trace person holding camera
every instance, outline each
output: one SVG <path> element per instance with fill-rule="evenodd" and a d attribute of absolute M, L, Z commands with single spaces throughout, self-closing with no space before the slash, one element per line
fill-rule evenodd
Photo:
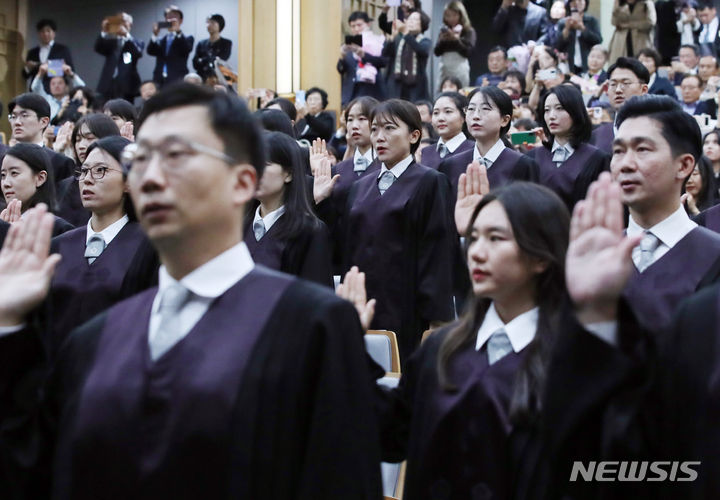
<path fill-rule="evenodd" d="M 219 14 L 213 14 L 207 18 L 206 22 L 209 38 L 200 41 L 197 46 L 193 60 L 193 66 L 196 71 L 204 80 L 208 77 L 215 74 L 215 63 L 217 57 L 226 62 L 229 59 L 232 48 L 232 41 L 222 37 L 220 35 L 225 26 L 225 21 L 223 16 Z"/>
<path fill-rule="evenodd" d="M 46 100 L 50 107 L 50 119 L 52 120 L 58 113 L 68 99 L 71 87 L 77 87 L 84 86 L 85 82 L 75 73 L 69 65 L 63 64 L 62 68 L 63 74 L 50 77 L 49 92 L 46 91 L 43 82 L 48 74 L 48 64 L 44 63 L 39 66 L 38 72 L 31 83 L 31 91 L 41 96 Z"/>
<path fill-rule="evenodd" d="M 103 20 L 100 34 L 95 41 L 94 51 L 106 58 L 103 66 L 97 88 L 97 92 L 105 99 L 123 98 L 132 103 L 135 97 L 139 95 L 140 76 L 137 70 L 138 59 L 142 57 L 145 46 L 144 42 L 133 37 L 130 33 L 133 22 L 132 15 L 122 12 L 114 16 L 111 16 Z"/>
<path fill-rule="evenodd" d="M 470 67 L 468 59 L 476 43 L 476 34 L 471 24 L 465 8 L 461 1 L 452 1 L 444 8 L 443 21 L 433 53 L 440 58 L 440 73 L 438 82 L 449 77 L 457 77 L 465 88 L 469 84 L 469 77 Z"/>
<path fill-rule="evenodd" d="M 188 73 L 187 60 L 194 45 L 194 37 L 190 35 L 185 36 L 180 29 L 183 21 L 183 13 L 177 5 L 170 5 L 165 10 L 165 22 L 153 23 L 153 36 L 147 47 L 147 54 L 156 57 L 156 64 L 153 74 L 153 80 L 161 86 L 181 79 Z M 159 33 L 161 28 L 165 28 L 168 32 L 165 36 L 158 38 Z"/>
<path fill-rule="evenodd" d="M 569 0 L 566 4 L 566 10 L 569 15 L 559 21 L 558 28 L 561 34 L 557 41 L 555 46 L 557 50 L 568 54 L 568 61 L 571 72 L 578 75 L 588 70 L 588 56 L 593 47 L 603 42 L 598 19 L 585 13 L 590 0 Z"/>

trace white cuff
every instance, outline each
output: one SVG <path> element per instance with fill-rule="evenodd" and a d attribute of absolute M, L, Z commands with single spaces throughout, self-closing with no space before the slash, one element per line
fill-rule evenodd
<path fill-rule="evenodd" d="M 4 327 L 0 326 L 0 337 L 6 336 L 20 331 L 24 329 L 26 325 L 27 324 L 23 323 L 19 325 L 10 326 L 6 326 Z"/>

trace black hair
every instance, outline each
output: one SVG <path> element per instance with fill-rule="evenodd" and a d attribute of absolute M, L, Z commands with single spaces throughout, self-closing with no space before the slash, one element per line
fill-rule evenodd
<path fill-rule="evenodd" d="M 222 32 L 225 26 L 225 21 L 223 16 L 219 14 L 213 14 L 207 19 L 214 21 L 218 23 L 219 31 Z"/>
<path fill-rule="evenodd" d="M 168 5 L 164 10 L 164 14 L 166 18 L 169 14 L 174 12 L 178 14 L 181 20 L 185 19 L 184 18 L 182 10 L 176 5 Z"/>
<path fill-rule="evenodd" d="M 52 166 L 46 153 L 42 147 L 38 145 L 29 143 L 18 143 L 6 151 L 4 157 L 11 156 L 20 160 L 27 164 L 34 174 L 38 174 L 42 171 L 46 171 L 46 178 L 44 183 L 36 189 L 35 193 L 26 201 L 22 203 L 21 210 L 23 212 L 41 203 L 45 203 L 51 213 L 57 210 L 57 201 L 55 189 L 55 180 Z"/>
<path fill-rule="evenodd" d="M 408 16 L 415 12 L 419 13 L 421 21 L 421 34 L 428 30 L 431 20 L 427 13 L 426 13 L 418 7 L 416 9 L 412 10 Z"/>
<path fill-rule="evenodd" d="M 370 23 L 372 20 L 366 12 L 362 11 L 353 11 L 348 18 L 348 24 L 353 22 L 357 20 L 362 20 L 367 23 Z"/>
<path fill-rule="evenodd" d="M 261 135 L 267 154 L 267 162 L 280 165 L 285 173 L 291 174 L 291 181 L 285 184 L 283 196 L 283 204 L 285 208 L 285 212 L 282 218 L 282 223 L 278 228 L 276 235 L 279 239 L 288 240 L 296 238 L 308 230 L 308 226 L 313 227 L 319 224 L 319 220 L 314 214 L 309 198 L 303 157 L 305 153 L 295 140 L 280 132 L 266 132 Z M 245 217 L 245 228 L 252 224 L 259 201 L 255 199 L 250 202 Z"/>
<path fill-rule="evenodd" d="M 439 88 L 442 89 L 446 82 L 449 82 L 453 84 L 459 90 L 463 88 L 462 81 L 461 83 L 460 79 L 454 76 L 447 76 L 442 79 L 442 80 Z"/>
<path fill-rule="evenodd" d="M 515 423 L 532 422 L 538 416 L 553 342 L 553 335 L 558 329 L 561 305 L 565 299 L 565 257 L 569 239 L 570 216 L 565 205 L 557 195 L 543 186 L 526 182 L 516 182 L 492 191 L 483 197 L 475 209 L 466 232 L 465 256 L 467 260 L 470 247 L 473 242 L 473 225 L 480 211 L 493 201 L 498 201 L 506 212 L 516 243 L 525 257 L 545 263 L 547 267 L 535 277 L 534 301 L 539 308 L 537 332 L 533 340 L 526 348 L 524 360 L 516 375 L 510 407 L 511 420 Z M 478 297 L 471 293 L 467 302 L 465 311 L 443 340 L 438 352 L 437 369 L 440 387 L 449 392 L 456 391 L 448 376 L 450 363 L 457 352 L 464 347 L 475 343 L 478 330 L 491 303 L 489 298 Z M 546 224 L 551 219 L 554 224 Z"/>
<path fill-rule="evenodd" d="M 166 87 L 146 102 L 139 117 L 137 131 L 141 130 L 143 124 L 150 115 L 170 109 L 196 105 L 207 108 L 209 121 L 214 133 L 222 140 L 224 147 L 224 152 L 239 163 L 248 163 L 256 169 L 257 177 L 260 178 L 265 164 L 263 147 L 261 137 L 261 128 L 249 110 L 245 102 L 235 94 L 222 92 L 216 92 L 212 89 L 202 86 L 180 82 Z"/>
<path fill-rule="evenodd" d="M 431 122 L 422 122 L 422 131 L 424 131 L 429 139 L 436 141 L 439 137 L 438 133 L 435 130 Z"/>
<path fill-rule="evenodd" d="M 422 136 L 423 124 L 416 106 L 408 101 L 394 98 L 379 103 L 373 110 L 369 119 L 371 124 L 377 119 L 384 119 L 398 125 L 398 121 L 405 123 L 411 133 L 416 130 L 421 132 Z M 414 144 L 410 144 L 410 150 L 413 155 L 418 148 L 421 136 Z"/>
<path fill-rule="evenodd" d="M 697 58 L 701 55 L 699 46 L 695 44 L 682 44 L 678 50 L 678 54 L 680 49 L 684 48 L 688 48 L 692 50 Z"/>
<path fill-rule="evenodd" d="M 699 76 L 700 75 L 689 73 L 682 75 L 682 79 L 681 82 L 689 78 L 696 79 L 698 84 L 698 86 L 701 90 L 703 86 L 702 78 Z"/>
<path fill-rule="evenodd" d="M 428 114 L 432 114 L 433 107 L 433 103 L 428 100 L 422 99 L 424 100 L 420 100 L 414 101 L 415 106 L 418 107 L 422 106 L 426 106 L 428 110 Z"/>
<path fill-rule="evenodd" d="M 634 73 L 641 83 L 648 84 L 650 77 L 649 72 L 645 66 L 636 59 L 625 57 L 619 57 L 610 67 L 607 72 L 608 76 L 608 79 L 612 78 L 612 73 L 619 68 L 629 70 Z"/>
<path fill-rule="evenodd" d="M 276 109 L 263 108 L 254 112 L 257 118 L 262 127 L 265 131 L 274 131 L 284 133 L 292 138 L 296 138 L 295 130 L 289 117 L 283 111 Z"/>
<path fill-rule="evenodd" d="M 77 91 L 81 91 L 84 97 L 88 101 L 87 108 L 90 109 L 95 109 L 96 105 L 98 104 L 98 100 L 97 96 L 93 90 L 89 87 L 85 86 L 79 86 L 77 87 L 73 87 L 70 91 L 70 95 L 73 96 Z"/>
<path fill-rule="evenodd" d="M 265 105 L 265 109 L 269 108 L 272 105 L 278 105 L 282 110 L 294 123 L 297 117 L 297 110 L 292 102 L 288 99 L 280 97 L 278 97 L 271 100 Z"/>
<path fill-rule="evenodd" d="M 53 31 L 57 31 L 57 25 L 55 21 L 51 19 L 44 18 L 37 22 L 36 27 L 36 31 L 40 32 L 39 31 L 46 27 L 50 27 Z"/>
<path fill-rule="evenodd" d="M 134 124 L 137 119 L 137 109 L 130 103 L 126 100 L 121 98 L 113 99 L 106 102 L 103 107 L 103 112 L 105 113 L 109 112 L 111 116 L 118 116 L 122 118 L 126 121 L 130 121 Z"/>
<path fill-rule="evenodd" d="M 556 67 L 558 66 L 559 62 L 558 54 L 555 49 L 549 46 L 541 45 L 543 46 L 536 47 L 536 49 L 543 50 L 553 59 Z M 540 68 L 540 62 L 538 58 L 531 66 L 533 78 L 534 78 L 537 72 Z M 523 83 L 525 80 L 525 76 L 523 76 Z"/>
<path fill-rule="evenodd" d="M 638 59 L 640 56 L 652 58 L 656 69 L 660 67 L 662 63 L 662 57 L 659 52 L 655 49 L 651 47 L 646 47 L 642 49 L 636 54 Z"/>
<path fill-rule="evenodd" d="M 322 109 L 326 108 L 328 104 L 328 95 L 326 91 L 318 87 L 312 87 L 306 91 L 306 100 L 311 94 L 316 93 L 317 93 L 321 96 L 322 104 Z"/>
<path fill-rule="evenodd" d="M 512 69 L 514 70 L 509 70 L 504 73 L 503 73 L 502 77 L 503 81 L 507 79 L 508 77 L 512 77 L 516 79 L 522 84 L 524 84 L 525 80 L 525 76 L 522 72 Z"/>
<path fill-rule="evenodd" d="M 122 153 L 126 146 L 133 142 L 124 137 L 120 136 L 107 136 L 93 142 L 87 149 L 86 154 L 86 159 L 94 149 L 100 149 L 108 154 L 118 162 L 123 170 L 123 177 L 126 181 L 128 172 L 127 167 L 122 160 Z M 125 214 L 127 214 L 130 221 L 135 222 L 137 218 L 132 201 L 127 191 L 123 196 L 123 207 Z"/>
<path fill-rule="evenodd" d="M 569 115 L 572 121 L 570 132 L 570 143 L 574 149 L 578 148 L 581 144 L 589 141 L 592 133 L 592 124 L 586 108 L 584 102 L 581 92 L 573 86 L 567 85 L 560 85 L 551 89 L 543 95 L 538 106 L 536 113 L 539 123 L 542 127 L 547 139 L 544 143 L 545 148 L 551 149 L 554 141 L 554 136 L 549 129 L 544 117 L 545 104 L 548 97 L 554 93 L 563 108 Z"/>
<path fill-rule="evenodd" d="M 668 143 L 674 157 L 684 154 L 691 154 L 697 162 L 702 154 L 703 141 L 698 123 L 693 116 L 685 112 L 677 101 L 667 96 L 647 94 L 649 95 L 635 96 L 627 100 L 619 111 L 616 117 L 616 124 L 618 128 L 627 119 L 641 117 L 646 117 L 660 123 L 662 136 Z"/>
<path fill-rule="evenodd" d="M 506 48 L 500 45 L 495 45 L 497 46 L 493 46 L 488 52 L 488 55 L 495 52 L 502 52 L 505 59 L 506 57 L 506 60 L 508 56 Z"/>
<path fill-rule="evenodd" d="M 109 136 L 120 136 L 120 131 L 116 124 L 109 116 L 99 113 L 92 113 L 86 115 L 78 120 L 73 129 L 71 136 L 71 143 L 74 156 L 75 154 L 75 146 L 77 142 L 80 131 L 83 125 L 87 125 L 90 132 L 98 139 Z M 80 160 L 76 155 L 75 159 L 77 164 Z"/>
<path fill-rule="evenodd" d="M 369 118 L 374 108 L 379 104 L 378 100 L 372 97 L 368 96 L 363 96 L 354 99 L 347 104 L 344 111 L 344 117 L 347 122 L 350 111 L 355 105 L 359 105 L 361 110 L 361 114 Z"/>
<path fill-rule="evenodd" d="M 695 198 L 696 207 L 701 211 L 705 210 L 715 205 L 718 201 L 718 191 L 713 171 L 712 162 L 704 155 L 700 157 L 695 166 L 699 171 L 702 185 L 698 194 Z M 686 185 L 690 175 L 685 180 L 682 191 L 684 194 L 686 191 Z"/>
<path fill-rule="evenodd" d="M 699 10 L 710 9 L 714 9 L 715 7 L 714 3 L 710 0 L 700 0 L 698 3 L 697 7 L 696 7 L 699 12 Z"/>
<path fill-rule="evenodd" d="M 154 85 L 156 88 L 156 90 L 160 90 L 159 89 L 158 83 L 151 79 L 146 79 L 148 80 L 143 80 L 138 87 L 138 89 L 139 89 L 146 84 L 150 83 Z"/>
<path fill-rule="evenodd" d="M 37 114 L 38 118 L 48 117 L 49 119 L 51 113 L 49 104 L 43 97 L 38 94 L 29 92 L 21 94 L 12 99 L 8 104 L 8 112 L 12 113 L 15 107 L 19 106 L 27 110 L 33 111 Z"/>
<path fill-rule="evenodd" d="M 571 9 L 570 5 L 573 0 L 565 0 L 565 4 L 566 14 L 569 16 L 571 13 Z M 590 4 L 590 0 L 585 0 L 586 2 L 585 9 L 582 13 L 586 13 L 588 9 Z"/>
<path fill-rule="evenodd" d="M 536 121 L 529 118 L 522 118 L 514 121 L 514 127 L 517 129 L 523 129 L 527 131 L 533 130 L 538 127 L 538 123 Z"/>
<path fill-rule="evenodd" d="M 450 99 L 461 114 L 463 121 L 463 125 L 462 130 L 467 136 L 468 134 L 467 126 L 465 118 L 466 118 L 466 109 L 469 101 L 466 96 L 457 92 L 444 92 L 439 94 L 435 100 L 432 111 L 434 111 L 434 106 L 440 98 L 446 97 Z"/>
<path fill-rule="evenodd" d="M 495 86 L 489 86 L 485 87 L 479 87 L 473 90 L 468 96 L 468 104 L 477 93 L 481 93 L 486 101 L 492 101 L 498 109 L 500 117 L 508 115 L 512 118 L 513 114 L 513 102 L 509 95 L 502 90 Z M 505 137 L 511 126 L 511 120 L 508 120 L 508 124 L 502 127 L 499 132 L 500 139 L 507 143 L 507 141 Z"/>

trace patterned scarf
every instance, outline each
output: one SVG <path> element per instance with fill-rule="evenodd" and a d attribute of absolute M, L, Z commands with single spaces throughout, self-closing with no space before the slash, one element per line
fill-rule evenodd
<path fill-rule="evenodd" d="M 395 79 L 406 85 L 413 85 L 417 83 L 417 57 L 415 52 L 411 47 L 406 45 L 405 40 L 405 36 L 401 36 L 397 49 L 395 62 L 393 70 L 393 75 Z M 419 34 L 414 38 L 419 42 L 423 39 L 423 35 Z"/>

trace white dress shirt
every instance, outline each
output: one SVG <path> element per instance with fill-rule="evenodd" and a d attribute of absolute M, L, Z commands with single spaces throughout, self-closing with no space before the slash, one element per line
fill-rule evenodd
<path fill-rule="evenodd" d="M 369 147 L 365 154 L 360 153 L 359 148 L 355 148 L 353 160 L 354 166 L 360 158 L 364 158 L 368 161 L 367 166 L 368 166 L 373 162 L 375 158 L 374 149 L 371 147 Z"/>
<path fill-rule="evenodd" d="M 473 161 L 477 161 L 481 163 L 486 159 L 490 161 L 492 166 L 503 151 L 506 147 L 502 140 L 500 138 L 490 149 L 483 158 L 478 149 L 477 144 L 473 150 Z"/>
<path fill-rule="evenodd" d="M 180 334 L 176 340 L 177 343 L 188 334 L 209 308 L 212 302 L 233 286 L 253 269 L 254 263 L 245 243 L 241 242 L 196 269 L 181 279 L 179 283 L 190 291 L 191 295 L 189 299 L 178 313 L 181 325 Z M 165 266 L 161 266 L 159 272 L 159 283 L 158 292 L 153 301 L 149 325 L 149 343 L 153 342 L 161 320 L 159 312 L 160 299 L 167 288 L 179 282 L 168 274 Z"/>
<path fill-rule="evenodd" d="M 699 43 L 714 43 L 718 29 L 718 19 L 715 15 L 709 24 L 703 26 L 698 38 Z"/>
<path fill-rule="evenodd" d="M 679 206 L 678 209 L 665 219 L 647 230 L 656 236 L 660 241 L 659 245 L 652 255 L 652 261 L 651 265 L 659 259 L 698 225 L 690 219 L 682 206 Z M 627 236 L 634 236 L 642 234 L 645 230 L 634 221 L 631 214 L 629 221 L 627 232 Z M 641 251 L 639 245 L 633 249 L 632 256 L 633 261 L 638 267 L 641 257 Z"/>
<path fill-rule="evenodd" d="M 467 138 L 463 132 L 461 132 L 445 143 L 442 138 L 438 140 L 437 148 L 439 148 L 441 144 L 445 144 L 445 145 L 450 153 L 454 153 L 462 144 Z"/>
<path fill-rule="evenodd" d="M 686 18 L 687 20 L 687 14 L 683 12 L 680 12 L 680 20 L 677 21 L 676 25 L 678 33 L 681 34 L 681 44 L 694 44 L 694 32 L 701 28 L 701 24 L 697 16 L 692 23 L 685 23 Z"/>
<path fill-rule="evenodd" d="M 103 237 L 106 247 L 111 242 L 129 221 L 128 215 L 124 215 L 119 219 L 98 233 Z M 92 236 L 97 232 L 93 230 L 91 223 L 93 219 L 89 219 L 87 226 L 86 239 L 86 244 L 88 243 Z"/>
<path fill-rule="evenodd" d="M 42 79 L 36 74 L 31 84 L 31 91 L 42 96 L 49 104 L 51 113 L 50 116 L 51 121 L 58 113 L 62 106 L 62 99 L 58 100 L 52 95 L 46 92 Z M 73 73 L 72 84 L 70 87 L 78 87 L 85 86 L 85 82 L 75 73 Z"/>
<path fill-rule="evenodd" d="M 39 50 L 39 59 L 41 63 L 45 63 L 48 61 L 49 53 L 51 50 L 54 44 L 54 40 L 53 40 L 47 45 L 40 45 Z"/>
<path fill-rule="evenodd" d="M 411 154 L 404 159 L 397 163 L 393 168 L 389 169 L 390 172 L 392 172 L 396 179 L 399 179 L 401 175 L 405 172 L 414 159 Z M 381 165 L 381 169 L 377 177 L 379 179 L 388 170 L 384 162 Z"/>
<path fill-rule="evenodd" d="M 481 325 L 478 331 L 476 343 L 476 350 L 479 350 L 487 341 L 493 333 L 503 328 L 509 339 L 514 352 L 518 353 L 524 348 L 533 340 L 537 330 L 539 308 L 537 307 L 519 315 L 506 324 L 502 320 L 499 316 L 495 308 L 494 303 L 492 303 L 489 308 Z"/>
<path fill-rule="evenodd" d="M 284 214 L 285 211 L 284 204 L 277 209 L 269 213 L 264 217 L 261 217 L 260 212 L 260 206 L 257 207 L 255 215 L 253 222 L 253 226 L 257 221 L 262 220 L 265 228 L 266 234 L 275 222 Z"/>

